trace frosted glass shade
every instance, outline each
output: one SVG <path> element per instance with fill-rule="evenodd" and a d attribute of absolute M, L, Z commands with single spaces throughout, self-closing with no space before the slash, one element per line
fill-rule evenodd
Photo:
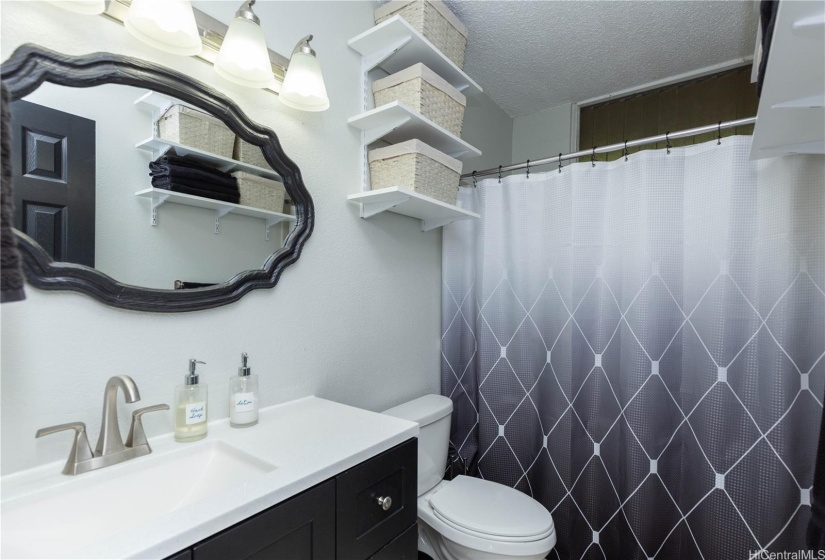
<path fill-rule="evenodd" d="M 314 55 L 302 52 L 295 52 L 291 58 L 280 94 L 281 101 L 289 107 L 305 111 L 323 111 L 329 108 L 329 102 L 319 62 Z"/>
<path fill-rule="evenodd" d="M 125 27 L 134 37 L 151 46 L 175 54 L 188 56 L 200 54 L 202 45 L 190 0 L 133 0 L 124 22 Z"/>
<path fill-rule="evenodd" d="M 263 32 L 259 24 L 241 17 L 237 17 L 232 20 L 222 44 L 214 67 L 217 73 L 228 80 L 244 86 L 256 88 L 263 88 L 271 85 L 274 79 L 273 73 Z"/>
<path fill-rule="evenodd" d="M 98 15 L 104 12 L 105 8 L 105 0 L 49 0 L 49 3 L 69 11 L 87 15 Z"/>

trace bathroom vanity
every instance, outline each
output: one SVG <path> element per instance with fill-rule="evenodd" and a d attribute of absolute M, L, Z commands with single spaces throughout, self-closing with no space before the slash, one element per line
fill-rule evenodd
<path fill-rule="evenodd" d="M 416 492 L 415 472 L 417 453 L 416 439 L 411 439 L 294 497 L 172 556 L 167 560 L 214 560 L 260 558 L 292 560 L 309 559 L 354 559 L 359 558 L 409 560 L 417 559 Z"/>
<path fill-rule="evenodd" d="M 318 559 L 417 558 L 416 517 L 417 444 L 418 424 L 314 397 L 308 397 L 260 410 L 259 425 L 243 429 L 230 428 L 228 418 L 209 423 L 208 437 L 196 443 L 176 444 L 171 434 L 149 439 L 151 455 L 74 477 L 61 474 L 62 461 L 0 478 L 2 520 L 1 557 L 225 559 L 258 558 Z"/>

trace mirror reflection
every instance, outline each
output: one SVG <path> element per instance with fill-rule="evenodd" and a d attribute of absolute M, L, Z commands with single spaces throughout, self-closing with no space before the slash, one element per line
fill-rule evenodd
<path fill-rule="evenodd" d="M 16 213 L 14 226 L 37 241 L 55 260 L 90 266 L 122 283 L 157 289 L 188 289 L 225 282 L 242 271 L 262 268 L 268 257 L 280 247 L 295 221 L 278 176 L 266 163 L 259 147 L 242 142 L 219 119 L 162 94 L 121 85 L 105 85 L 89 88 L 69 88 L 47 83 L 28 96 L 11 104 L 13 132 L 12 166 Z"/>

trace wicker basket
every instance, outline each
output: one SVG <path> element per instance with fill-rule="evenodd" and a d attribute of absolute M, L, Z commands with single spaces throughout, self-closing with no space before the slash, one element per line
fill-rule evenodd
<path fill-rule="evenodd" d="M 371 189 L 376 190 L 389 187 L 399 187 L 408 189 L 452 205 L 456 205 L 462 163 L 455 159 L 418 140 L 414 139 L 390 146 L 370 151 L 369 155 L 371 182 Z"/>
<path fill-rule="evenodd" d="M 231 159 L 235 136 L 227 126 L 217 118 L 205 113 L 180 105 L 172 105 L 157 122 L 158 134 L 160 138 Z"/>
<path fill-rule="evenodd" d="M 231 174 L 237 179 L 240 193 L 240 204 L 246 206 L 274 212 L 283 212 L 285 193 L 285 188 L 283 184 L 279 182 L 242 171 L 236 171 Z"/>
<path fill-rule="evenodd" d="M 239 137 L 236 137 L 234 142 L 233 159 L 251 165 L 266 169 L 270 169 L 271 167 L 264 157 L 261 147 L 249 143 L 243 140 Z"/>
<path fill-rule="evenodd" d="M 465 56 L 468 32 L 466 27 L 440 0 L 394 0 L 387 3 L 375 10 L 374 16 L 376 25 L 395 15 L 399 15 L 408 22 L 427 39 L 432 43 L 460 68 L 463 68 Z"/>
<path fill-rule="evenodd" d="M 416 110 L 424 116 L 457 136 L 461 134 L 466 103 L 466 97 L 421 62 L 401 71 L 376 81 L 372 85 L 376 107 L 398 101 Z"/>

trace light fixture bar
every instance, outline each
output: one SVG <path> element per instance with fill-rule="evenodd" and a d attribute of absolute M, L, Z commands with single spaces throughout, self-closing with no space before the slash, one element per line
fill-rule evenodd
<path fill-rule="evenodd" d="M 211 65 L 215 63 L 222 43 L 229 26 L 193 7 L 193 11 L 203 47 L 201 53 L 195 57 Z M 289 65 L 289 59 L 268 48 L 269 57 L 274 77 L 273 87 L 263 88 L 273 93 L 279 93 L 284 81 L 286 70 Z M 106 9 L 101 15 L 117 23 L 123 25 L 132 0 L 110 0 Z"/>

